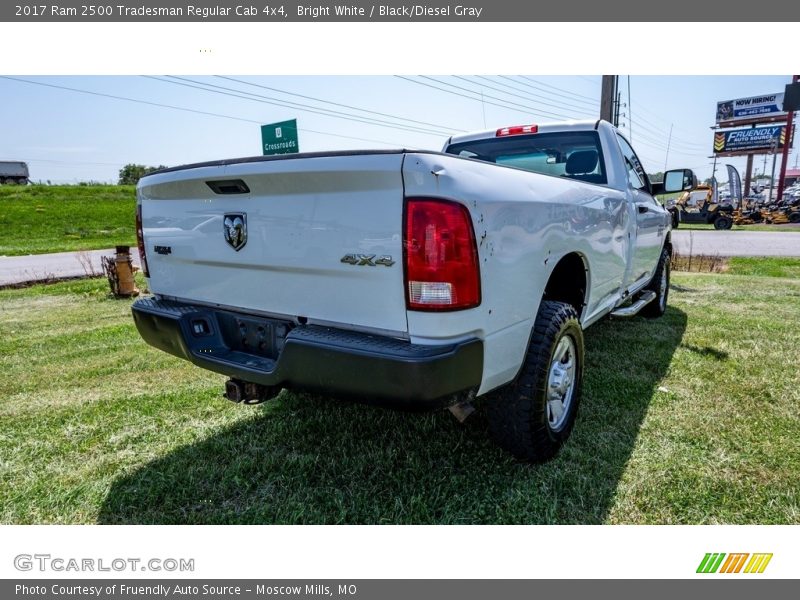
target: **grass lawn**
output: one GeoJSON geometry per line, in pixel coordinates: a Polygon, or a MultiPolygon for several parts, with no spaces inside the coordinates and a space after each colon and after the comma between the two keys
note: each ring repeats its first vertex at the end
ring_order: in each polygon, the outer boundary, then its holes
{"type": "Polygon", "coordinates": [[[135,186],[51,186],[36,185],[32,186],[0,186],[0,256],[9,256],[67,251],[101,249],[122,245],[135,245],[135,186]]]}
{"type": "Polygon", "coordinates": [[[105,280],[86,280],[0,292],[0,523],[800,523],[800,335],[800,283],[797,279],[701,273],[675,273],[668,313],[660,320],[604,321],[587,330],[587,367],[583,401],[573,436],[556,460],[542,466],[520,465],[488,440],[485,412],[481,409],[462,426],[447,413],[409,414],[327,400],[317,396],[286,392],[259,408],[234,405],[220,398],[224,379],[144,345],[130,320],[129,301],[108,300],[105,280]]]}
{"type": "Polygon", "coordinates": [[[726,269],[728,273],[739,275],[743,275],[777,277],[792,278],[800,280],[800,258],[778,257],[732,257],[727,259],[727,265],[726,269]]]}

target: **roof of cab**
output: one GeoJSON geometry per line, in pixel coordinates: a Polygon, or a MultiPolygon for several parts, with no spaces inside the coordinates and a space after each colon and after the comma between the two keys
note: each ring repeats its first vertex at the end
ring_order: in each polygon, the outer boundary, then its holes
{"type": "MultiPolygon", "coordinates": [[[[558,132],[566,130],[581,131],[593,130],[597,128],[602,121],[596,120],[580,120],[537,124],[538,128],[537,133],[549,133],[558,132]]],[[[485,139],[492,139],[497,137],[498,128],[452,136],[446,143],[444,148],[454,144],[485,139]]]]}

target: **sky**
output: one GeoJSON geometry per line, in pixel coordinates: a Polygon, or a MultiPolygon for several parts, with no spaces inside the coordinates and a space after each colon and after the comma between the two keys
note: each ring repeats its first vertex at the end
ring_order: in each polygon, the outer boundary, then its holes
{"type": "MultiPolygon", "coordinates": [[[[600,76],[477,75],[327,76],[177,76],[0,76],[0,132],[0,160],[24,160],[29,164],[32,181],[64,183],[91,181],[116,183],[120,167],[128,163],[174,166],[187,163],[260,154],[260,125],[291,119],[298,120],[300,151],[316,151],[374,148],[411,148],[440,150],[450,134],[513,125],[599,117],[600,76]]],[[[620,76],[621,126],[649,173],[671,168],[692,168],[701,180],[712,175],[713,126],[717,101],[780,92],[790,80],[790,76],[620,76]]],[[[745,158],[720,159],[717,174],[723,182],[727,177],[721,165],[731,163],[744,175],[745,158]]],[[[771,171],[772,158],[755,157],[754,172],[771,171]]],[[[789,167],[797,162],[798,150],[791,152],[789,167]]]]}

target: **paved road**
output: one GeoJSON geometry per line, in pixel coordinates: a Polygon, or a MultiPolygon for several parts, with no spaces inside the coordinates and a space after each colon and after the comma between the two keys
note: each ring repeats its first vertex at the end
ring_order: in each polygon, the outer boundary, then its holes
{"type": "MultiPolygon", "coordinates": [[[[116,253],[114,249],[32,255],[13,257],[0,257],[0,286],[49,279],[61,279],[87,275],[93,273],[102,274],[100,256],[112,256],[116,253]]],[[[133,247],[131,251],[133,258],[134,264],[139,265],[138,252],[133,247]]]]}
{"type": "Polygon", "coordinates": [[[682,255],[701,255],[730,257],[735,256],[771,256],[800,257],[800,231],[727,231],[705,230],[678,230],[673,231],[672,238],[675,249],[682,255]]]}
{"type": "MultiPolygon", "coordinates": [[[[680,254],[720,256],[783,256],[800,257],[800,232],[766,232],[698,230],[691,231],[678,229],[673,232],[673,243],[680,254]]],[[[102,274],[100,257],[115,255],[113,249],[85,252],[73,252],[12,257],[0,257],[0,286],[47,279],[59,279],[86,275],[92,272],[102,274]]],[[[134,264],[139,265],[138,251],[131,248],[134,264]]]]}

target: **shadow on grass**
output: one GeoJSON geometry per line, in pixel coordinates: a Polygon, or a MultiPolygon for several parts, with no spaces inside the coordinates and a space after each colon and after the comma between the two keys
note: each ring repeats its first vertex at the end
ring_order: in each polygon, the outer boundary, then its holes
{"type": "Polygon", "coordinates": [[[433,414],[400,413],[372,407],[334,402],[315,396],[284,392],[277,400],[256,409],[231,405],[231,410],[251,411],[249,417],[204,439],[159,458],[114,483],[97,517],[100,523],[603,523],[613,505],[617,488],[651,400],[669,365],[686,327],[686,314],[672,307],[660,320],[602,321],[586,331],[587,363],[582,405],[572,437],[556,459],[540,467],[518,463],[489,442],[485,411],[480,409],[462,426],[444,411],[433,414]]]}

